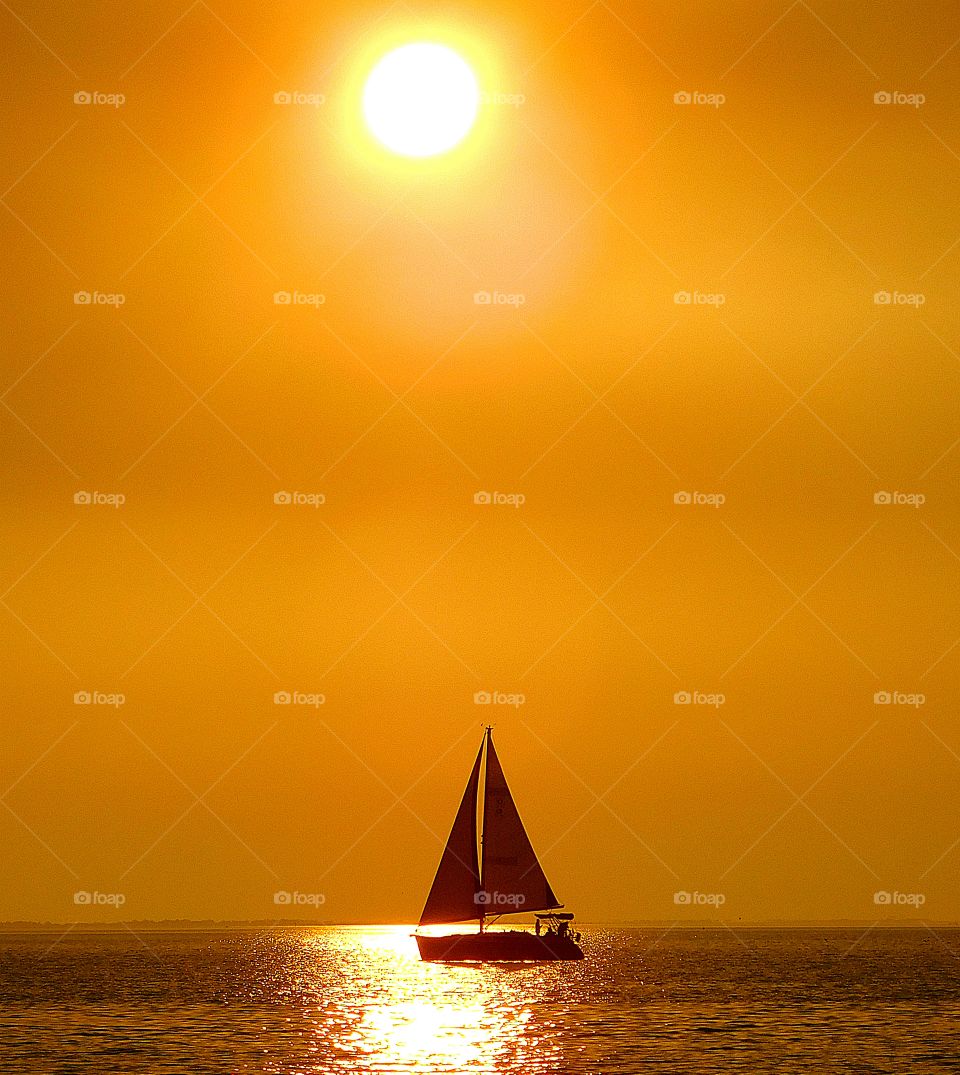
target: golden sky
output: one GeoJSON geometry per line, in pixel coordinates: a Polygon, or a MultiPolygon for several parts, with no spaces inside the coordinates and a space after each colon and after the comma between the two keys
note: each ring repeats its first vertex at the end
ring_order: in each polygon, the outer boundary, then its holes
{"type": "Polygon", "coordinates": [[[4,651],[0,919],[322,918],[406,922],[417,917],[487,721],[547,875],[565,904],[585,919],[872,920],[903,912],[957,919],[960,787],[960,445],[960,12],[955,5],[854,2],[359,4],[182,3],[3,6],[3,315],[0,645],[4,651]],[[402,40],[443,40],[471,60],[487,95],[476,130],[451,154],[415,164],[374,149],[357,119],[359,88],[378,55],[402,40]],[[277,908],[276,891],[321,895],[324,902],[277,908]],[[124,896],[98,906],[74,904],[75,891],[124,896]],[[676,893],[724,896],[695,907],[676,893]]]}

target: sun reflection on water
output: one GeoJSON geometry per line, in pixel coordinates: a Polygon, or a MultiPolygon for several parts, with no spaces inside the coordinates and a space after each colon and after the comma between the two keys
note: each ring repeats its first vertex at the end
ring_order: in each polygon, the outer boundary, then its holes
{"type": "MultiPolygon", "coordinates": [[[[364,1050],[373,1067],[381,1066],[388,1071],[396,1067],[417,1068],[426,1064],[457,1070],[467,1069],[494,1060],[493,1050],[497,1035],[492,1035],[482,1004],[457,1006],[424,1000],[374,1008],[367,1013],[361,1025],[361,1036],[366,1040],[364,1050]]],[[[506,1021],[499,1019],[501,1029],[506,1021]]]]}
{"type": "Polygon", "coordinates": [[[309,1004],[315,1056],[327,1055],[328,1059],[313,1071],[400,1072],[432,1073],[447,1072],[496,1072],[522,1069],[531,1073],[550,1070],[554,1050],[538,1035],[530,1035],[528,1025],[533,1013],[530,989],[543,971],[535,967],[453,966],[422,963],[409,927],[369,927],[353,929],[319,930],[297,937],[302,946],[298,957],[286,962],[287,975],[295,978],[295,987],[309,1004]]]}

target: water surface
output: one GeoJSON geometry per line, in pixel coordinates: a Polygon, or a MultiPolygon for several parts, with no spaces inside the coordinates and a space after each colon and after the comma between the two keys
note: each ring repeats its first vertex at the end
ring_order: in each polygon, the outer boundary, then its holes
{"type": "Polygon", "coordinates": [[[923,930],[731,931],[585,929],[584,962],[513,967],[421,964],[407,928],[369,927],[210,933],[92,933],[0,935],[0,1072],[42,1073],[268,1073],[272,1075],[492,1073],[499,1075],[638,1075],[642,1072],[960,1073],[960,932],[923,930]]]}

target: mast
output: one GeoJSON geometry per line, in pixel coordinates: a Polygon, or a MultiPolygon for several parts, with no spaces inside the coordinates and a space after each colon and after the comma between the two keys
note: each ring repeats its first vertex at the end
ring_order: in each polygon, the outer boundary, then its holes
{"type": "MultiPolygon", "coordinates": [[[[487,725],[481,749],[485,756],[483,776],[479,782],[478,799],[479,856],[478,860],[480,883],[480,892],[485,894],[484,871],[484,828],[486,817],[486,766],[491,747],[492,725],[487,725]]],[[[478,901],[479,932],[484,933],[486,912],[484,903],[478,901]]]]}

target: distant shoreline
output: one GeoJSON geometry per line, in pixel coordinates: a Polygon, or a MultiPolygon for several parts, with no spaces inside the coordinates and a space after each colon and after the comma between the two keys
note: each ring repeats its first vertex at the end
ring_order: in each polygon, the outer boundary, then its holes
{"type": "MultiPolygon", "coordinates": [[[[416,929],[415,923],[375,923],[290,920],[215,921],[211,920],[131,920],[111,922],[0,922],[0,934],[129,933],[184,933],[272,931],[314,929],[416,929]]],[[[752,922],[737,922],[710,920],[635,920],[612,922],[577,922],[588,928],[662,930],[748,930],[805,931],[861,929],[881,930],[898,929],[924,930],[933,929],[960,929],[960,922],[953,920],[938,921],[906,919],[879,921],[865,920],[836,920],[789,922],[766,921],[752,922]]],[[[469,923],[451,924],[451,930],[468,927],[469,923]]],[[[504,923],[528,927],[531,923],[504,923]]]]}

